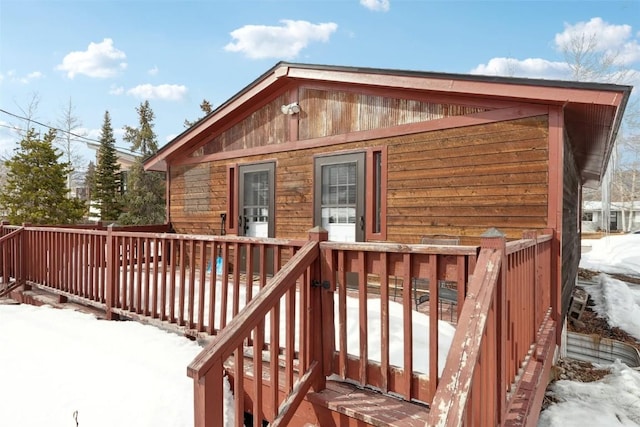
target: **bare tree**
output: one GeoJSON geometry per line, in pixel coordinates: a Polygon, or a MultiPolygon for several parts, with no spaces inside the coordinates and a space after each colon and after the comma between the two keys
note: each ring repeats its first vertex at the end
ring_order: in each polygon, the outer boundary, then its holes
{"type": "MultiPolygon", "coordinates": [[[[640,186],[637,181],[640,176],[640,140],[638,136],[640,132],[639,110],[637,102],[630,102],[626,108],[622,123],[621,130],[616,141],[616,148],[609,165],[610,170],[606,175],[611,177],[602,181],[602,188],[597,191],[584,190],[583,200],[592,200],[599,196],[602,202],[603,221],[602,225],[603,231],[609,231],[610,223],[610,210],[612,201],[622,210],[622,222],[623,230],[628,231],[633,223],[633,204],[639,197],[640,186]],[[609,197],[613,195],[614,201],[609,197]]],[[[619,52],[603,49],[598,44],[598,38],[597,34],[580,33],[573,36],[562,47],[563,56],[572,73],[572,79],[578,81],[591,81],[622,84],[629,84],[634,73],[624,62],[619,52]]]]}
{"type": "Polygon", "coordinates": [[[23,117],[24,123],[22,123],[18,126],[13,126],[17,131],[21,137],[24,137],[31,128],[33,128],[36,123],[33,121],[37,121],[36,115],[40,100],[40,96],[37,92],[33,92],[29,101],[24,107],[16,103],[17,108],[19,109],[23,117]]]}
{"type": "Polygon", "coordinates": [[[71,165],[71,170],[67,178],[67,189],[71,193],[73,182],[82,182],[82,173],[81,168],[86,162],[80,152],[79,147],[81,143],[76,135],[83,136],[79,131],[82,125],[81,121],[75,114],[75,109],[70,98],[68,104],[64,106],[57,125],[61,132],[57,133],[56,144],[62,151],[64,161],[71,165]]]}

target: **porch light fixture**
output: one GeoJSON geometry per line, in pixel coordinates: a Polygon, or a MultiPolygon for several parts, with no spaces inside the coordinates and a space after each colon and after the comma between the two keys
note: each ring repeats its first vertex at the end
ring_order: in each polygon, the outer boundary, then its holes
{"type": "Polygon", "coordinates": [[[291,115],[296,114],[300,112],[300,108],[299,103],[295,102],[287,105],[283,105],[281,108],[282,113],[286,115],[291,115]]]}

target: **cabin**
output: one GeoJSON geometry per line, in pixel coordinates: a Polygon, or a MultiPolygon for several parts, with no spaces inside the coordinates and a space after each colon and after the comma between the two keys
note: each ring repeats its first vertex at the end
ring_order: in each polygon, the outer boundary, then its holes
{"type": "Polygon", "coordinates": [[[329,241],[420,243],[424,237],[453,236],[461,243],[477,244],[483,232],[495,226],[510,239],[519,239],[524,231],[555,230],[560,248],[563,315],[567,309],[576,277],[580,251],[580,213],[582,185],[598,185],[606,168],[631,88],[617,85],[379,69],[309,65],[281,62],[162,148],[144,164],[146,169],[166,172],[168,191],[167,211],[170,223],[178,233],[229,235],[280,238],[304,238],[308,230],[318,225],[329,231],[329,241]]]}
{"type": "Polygon", "coordinates": [[[238,425],[307,426],[536,426],[552,364],[559,353],[580,257],[581,194],[583,186],[597,186],[606,169],[632,87],[620,85],[303,64],[280,62],[145,161],[145,169],[166,174],[168,223],[155,227],[68,228],[0,225],[0,294],[28,303],[84,304],[112,319],[132,319],[175,331],[203,342],[204,349],[186,368],[194,386],[194,426],[224,426],[224,399],[227,386],[235,397],[227,413],[238,425]]]}

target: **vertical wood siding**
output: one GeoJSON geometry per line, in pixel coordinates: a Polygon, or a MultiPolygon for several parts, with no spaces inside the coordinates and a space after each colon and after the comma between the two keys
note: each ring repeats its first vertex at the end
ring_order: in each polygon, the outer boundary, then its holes
{"type": "MultiPolygon", "coordinates": [[[[376,140],[339,144],[333,146],[247,157],[235,160],[241,164],[275,159],[276,201],[275,229],[277,238],[303,238],[313,225],[313,159],[316,155],[386,146],[388,150],[387,177],[387,241],[418,243],[422,235],[441,234],[460,235],[470,243],[490,227],[498,227],[510,238],[519,238],[523,230],[540,229],[546,227],[548,179],[548,116],[536,117],[376,140]]],[[[185,198],[198,197],[200,193],[186,194],[184,173],[195,166],[190,165],[171,167],[171,221],[178,232],[219,234],[219,214],[225,211],[227,198],[226,167],[231,161],[209,162],[209,211],[185,212],[185,198]]]]}
{"type": "MultiPolygon", "coordinates": [[[[301,87],[298,94],[301,111],[298,117],[299,121],[299,133],[295,139],[303,140],[395,126],[405,124],[415,123],[455,116],[471,114],[488,110],[487,108],[435,103],[342,91],[313,89],[301,87]]],[[[293,140],[288,124],[290,117],[281,113],[281,106],[288,103],[287,95],[281,95],[202,146],[194,150],[190,157],[198,157],[212,153],[239,150],[271,145],[293,140]]]]}
{"type": "Polygon", "coordinates": [[[485,108],[451,105],[365,94],[351,92],[322,90],[302,87],[299,92],[301,110],[305,113],[300,117],[299,132],[299,140],[309,139],[375,129],[384,128],[405,124],[423,122],[453,116],[471,114],[487,110],[485,108]]]}
{"type": "Polygon", "coordinates": [[[281,106],[288,103],[285,95],[282,95],[261,108],[253,112],[247,117],[229,129],[214,138],[203,146],[195,150],[190,157],[196,157],[217,152],[240,150],[279,143],[290,140],[289,129],[289,116],[282,114],[281,106]]]}

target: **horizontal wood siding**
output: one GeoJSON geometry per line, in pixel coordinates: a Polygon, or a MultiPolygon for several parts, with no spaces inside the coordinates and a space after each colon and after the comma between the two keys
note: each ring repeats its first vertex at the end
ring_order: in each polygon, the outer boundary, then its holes
{"type": "Polygon", "coordinates": [[[207,234],[220,235],[220,213],[225,212],[227,195],[226,168],[225,164],[207,163],[200,164],[190,165],[172,166],[170,170],[171,176],[170,201],[170,220],[175,230],[181,233],[196,234],[207,234]]]}
{"type": "Polygon", "coordinates": [[[567,135],[565,134],[563,165],[563,212],[562,235],[562,313],[563,317],[567,314],[573,290],[575,286],[581,250],[580,235],[578,228],[579,202],[580,183],[576,164],[567,135]]]}
{"type": "MultiPolygon", "coordinates": [[[[313,227],[313,156],[333,153],[365,150],[371,147],[388,146],[387,177],[387,241],[418,243],[422,235],[441,234],[463,236],[462,243],[473,243],[488,227],[498,227],[510,237],[519,239],[523,230],[544,228],[546,224],[547,204],[547,138],[548,132],[547,117],[532,118],[367,141],[242,158],[242,164],[275,160],[276,200],[275,236],[279,238],[305,238],[308,230],[313,227]]],[[[219,232],[219,214],[226,211],[226,160],[210,163],[209,212],[185,212],[185,198],[196,197],[185,191],[184,173],[188,168],[184,166],[172,168],[171,221],[177,231],[191,233],[200,230],[214,234],[219,232]]]]}
{"type": "Polygon", "coordinates": [[[544,228],[546,224],[548,177],[548,121],[546,116],[453,129],[395,138],[388,142],[388,163],[387,236],[390,241],[412,242],[424,235],[457,235],[465,237],[478,237],[490,227],[497,227],[510,238],[519,238],[523,230],[544,228]]]}

